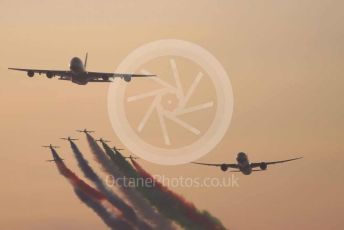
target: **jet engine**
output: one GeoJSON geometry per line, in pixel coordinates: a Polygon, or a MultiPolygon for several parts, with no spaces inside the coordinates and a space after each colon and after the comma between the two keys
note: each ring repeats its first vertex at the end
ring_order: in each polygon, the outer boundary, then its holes
{"type": "Polygon", "coordinates": [[[33,77],[34,76],[34,72],[32,71],[28,71],[27,74],[29,77],[33,77]]]}
{"type": "Polygon", "coordinates": [[[227,171],[228,170],[228,166],[225,164],[223,164],[220,166],[222,171],[227,171]]]}
{"type": "Polygon", "coordinates": [[[127,82],[130,82],[131,80],[131,76],[124,76],[124,80],[127,82]]]}
{"type": "Polygon", "coordinates": [[[46,73],[47,78],[49,78],[49,79],[53,77],[54,76],[53,73],[49,72],[46,73]]]}
{"type": "Polygon", "coordinates": [[[262,170],[266,170],[267,168],[267,163],[263,162],[261,162],[260,165],[260,169],[262,170]]]}

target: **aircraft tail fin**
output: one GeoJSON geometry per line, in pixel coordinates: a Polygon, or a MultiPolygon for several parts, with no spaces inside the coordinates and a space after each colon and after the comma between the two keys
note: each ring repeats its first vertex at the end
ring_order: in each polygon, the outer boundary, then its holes
{"type": "Polygon", "coordinates": [[[84,63],[84,67],[86,70],[88,56],[88,52],[86,52],[86,54],[84,63]]]}

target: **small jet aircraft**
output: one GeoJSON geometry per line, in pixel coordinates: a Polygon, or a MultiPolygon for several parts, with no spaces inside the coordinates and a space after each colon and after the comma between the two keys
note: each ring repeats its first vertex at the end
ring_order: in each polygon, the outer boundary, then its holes
{"type": "Polygon", "coordinates": [[[14,70],[27,72],[28,77],[33,77],[36,73],[40,75],[44,74],[50,79],[57,76],[59,77],[59,80],[63,80],[70,81],[76,84],[81,85],[85,85],[89,82],[112,82],[108,79],[117,77],[123,79],[127,82],[130,82],[133,77],[152,77],[156,75],[137,74],[129,73],[115,73],[93,72],[86,70],[87,60],[88,56],[86,52],[86,55],[84,63],[82,61],[79,57],[73,57],[70,62],[69,70],[47,70],[39,69],[7,68],[10,70],[14,70]]]}
{"type": "Polygon", "coordinates": [[[86,128],[83,130],[76,130],[77,132],[81,132],[82,134],[82,132],[86,134],[87,133],[92,133],[96,131],[88,130],[86,128]]]}
{"type": "Polygon", "coordinates": [[[59,155],[52,153],[54,154],[52,154],[54,159],[52,160],[47,160],[47,162],[56,162],[60,161],[60,162],[64,160],[65,159],[60,158],[59,155]]]}
{"type": "Polygon", "coordinates": [[[70,141],[74,141],[79,139],[77,139],[71,138],[69,135],[67,138],[61,138],[59,139],[70,141]]]}
{"type": "Polygon", "coordinates": [[[113,146],[112,150],[117,151],[122,151],[126,149],[118,148],[115,146],[113,146]]]}
{"type": "MultiPolygon", "coordinates": [[[[121,151],[126,149],[118,148],[115,146],[111,149],[116,152],[121,151]]],[[[128,156],[123,156],[123,158],[128,159],[140,159],[137,157],[133,157],[131,154],[128,158],[128,156]]]]}
{"type": "Polygon", "coordinates": [[[53,149],[59,148],[59,146],[53,146],[52,144],[45,146],[43,146],[41,147],[53,149]]]}
{"type": "Polygon", "coordinates": [[[191,163],[196,164],[210,166],[220,167],[222,171],[227,171],[229,167],[230,168],[239,169],[235,171],[229,171],[232,172],[241,172],[245,175],[250,175],[252,172],[257,171],[262,171],[266,170],[268,165],[277,164],[296,160],[300,159],[303,157],[289,159],[287,160],[269,162],[251,163],[249,162],[248,157],[245,153],[241,152],[237,154],[237,163],[231,164],[224,163],[220,164],[202,163],[197,162],[193,162],[191,163]],[[256,168],[260,167],[259,168],[261,169],[254,169],[256,168]]]}
{"type": "Polygon", "coordinates": [[[126,159],[139,159],[141,158],[135,157],[134,158],[131,154],[129,157],[125,156],[123,157],[126,159]]]}
{"type": "Polygon", "coordinates": [[[45,148],[50,148],[51,151],[53,156],[53,160],[48,160],[46,161],[51,162],[56,161],[54,162],[59,161],[60,161],[60,162],[64,160],[65,159],[60,158],[55,149],[60,147],[58,146],[54,146],[51,144],[47,146],[41,146],[45,148]]]}
{"type": "Polygon", "coordinates": [[[102,138],[98,139],[95,141],[100,142],[107,143],[111,141],[107,140],[106,140],[102,138]]]}

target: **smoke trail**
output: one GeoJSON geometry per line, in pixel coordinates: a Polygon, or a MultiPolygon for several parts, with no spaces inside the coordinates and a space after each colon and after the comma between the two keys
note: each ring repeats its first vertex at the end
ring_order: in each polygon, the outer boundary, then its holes
{"type": "Polygon", "coordinates": [[[126,227],[125,223],[124,226],[120,223],[118,223],[118,220],[114,217],[100,204],[92,199],[84,193],[81,191],[75,188],[74,187],[74,191],[78,198],[95,212],[103,221],[107,226],[114,230],[115,229],[122,228],[120,227],[126,228],[126,227]]]}
{"type": "MultiPolygon", "coordinates": [[[[171,199],[171,197],[157,189],[152,188],[138,187],[138,189],[141,193],[143,195],[148,199],[150,203],[158,209],[160,213],[161,213],[172,220],[176,221],[180,225],[186,229],[202,229],[204,228],[197,223],[194,223],[190,218],[186,217],[184,213],[181,212],[181,210],[175,200],[171,199]]],[[[115,151],[116,155],[112,150],[106,143],[102,142],[103,148],[104,146],[105,151],[115,164],[119,166],[121,170],[125,173],[126,176],[133,178],[147,178],[149,177],[144,177],[139,174],[136,170],[122,155],[119,151],[115,151]]],[[[156,185],[156,181],[154,180],[155,183],[154,186],[156,185]]]]}
{"type": "Polygon", "coordinates": [[[86,178],[90,179],[96,186],[100,192],[101,192],[107,197],[111,204],[120,209],[128,222],[131,222],[141,229],[144,230],[148,230],[152,228],[146,223],[138,218],[134,210],[115,194],[107,188],[103,182],[93,169],[91,167],[80,151],[79,149],[73,141],[70,141],[70,144],[73,151],[74,155],[78,162],[78,164],[80,168],[84,174],[86,178]]]}
{"type": "MultiPolygon", "coordinates": [[[[179,214],[186,217],[193,222],[191,226],[187,223],[180,222],[184,227],[192,229],[218,230],[222,230],[226,229],[221,223],[220,221],[206,212],[200,212],[192,203],[187,201],[181,196],[175,193],[163,185],[152,176],[146,171],[132,158],[131,161],[138,173],[144,178],[149,178],[155,182],[155,186],[151,188],[151,194],[153,193],[155,197],[159,197],[166,201],[164,204],[168,206],[170,213],[174,208],[174,214],[179,214]]],[[[182,218],[177,220],[183,220],[182,218]]]]}
{"type": "MultiPolygon", "coordinates": [[[[149,200],[150,203],[158,209],[160,213],[161,213],[170,219],[176,221],[178,224],[186,229],[201,229],[203,228],[196,228],[199,226],[196,225],[182,213],[178,209],[178,207],[176,207],[176,203],[172,200],[165,194],[159,191],[154,190],[154,188],[149,189],[144,187],[138,187],[138,191],[149,200]]],[[[119,151],[116,151],[116,155],[112,150],[106,143],[102,142],[105,151],[115,164],[120,167],[121,171],[128,177],[133,178],[143,178],[136,170],[122,155],[119,151]]]]}
{"type": "Polygon", "coordinates": [[[153,177],[140,167],[136,161],[136,165],[142,170],[135,170],[132,166],[123,156],[119,151],[113,151],[106,143],[102,142],[105,151],[115,164],[124,172],[126,176],[134,178],[139,177],[148,178],[154,181],[154,186],[150,188],[146,187],[138,187],[139,190],[150,202],[153,205],[162,213],[166,216],[173,220],[177,222],[182,226],[187,229],[225,229],[225,228],[218,219],[215,218],[205,211],[201,211],[197,210],[195,206],[191,203],[186,201],[184,198],[170,190],[154,179],[153,177]],[[140,174],[146,172],[144,175],[140,174]]]}
{"type": "MultiPolygon", "coordinates": [[[[136,209],[139,213],[141,215],[147,220],[154,224],[156,229],[174,229],[171,222],[158,213],[156,211],[135,189],[125,184],[123,180],[117,180],[117,184],[120,188],[123,194],[131,203],[136,209]]],[[[101,165],[104,170],[108,173],[112,175],[116,178],[125,178],[123,174],[116,165],[115,165],[109,160],[104,152],[98,145],[94,139],[90,134],[86,133],[87,140],[90,147],[96,159],[101,165]]]]}
{"type": "Polygon", "coordinates": [[[104,149],[106,154],[108,155],[115,165],[117,165],[122,172],[127,176],[132,178],[136,178],[140,176],[139,175],[135,169],[132,166],[123,156],[119,151],[114,150],[114,151],[104,142],[102,142],[102,145],[104,149]]]}
{"type": "Polygon", "coordinates": [[[111,205],[104,195],[97,190],[90,186],[82,180],[68,168],[63,162],[59,156],[55,149],[51,148],[51,151],[57,167],[61,175],[68,179],[74,188],[75,193],[79,198],[82,201],[96,212],[109,227],[130,230],[134,229],[125,221],[121,220],[122,214],[120,211],[111,205]]]}

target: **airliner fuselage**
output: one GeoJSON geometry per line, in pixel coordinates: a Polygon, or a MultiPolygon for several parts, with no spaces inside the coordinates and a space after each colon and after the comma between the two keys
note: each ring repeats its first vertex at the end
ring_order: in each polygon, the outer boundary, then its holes
{"type": "Polygon", "coordinates": [[[237,154],[237,158],[236,158],[238,166],[238,168],[242,173],[246,175],[250,175],[252,173],[252,169],[249,162],[248,157],[245,153],[241,152],[237,154]]]}

